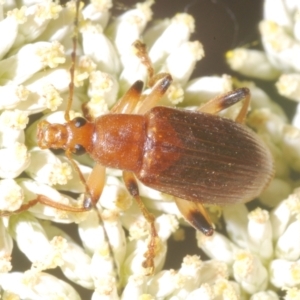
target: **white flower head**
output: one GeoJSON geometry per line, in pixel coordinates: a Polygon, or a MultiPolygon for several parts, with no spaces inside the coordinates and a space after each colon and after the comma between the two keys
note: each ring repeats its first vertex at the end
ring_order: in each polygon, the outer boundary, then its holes
{"type": "Polygon", "coordinates": [[[4,179],[0,181],[1,199],[0,203],[1,207],[1,210],[12,211],[17,210],[22,205],[24,198],[24,194],[22,188],[12,179],[4,179]]]}
{"type": "MultiPolygon", "coordinates": [[[[288,298],[299,284],[299,238],[293,238],[299,230],[299,193],[297,189],[288,197],[297,184],[290,176],[291,170],[300,171],[298,130],[288,124],[284,112],[260,89],[251,82],[240,82],[229,75],[203,77],[189,80],[197,62],[204,57],[203,45],[198,41],[190,41],[191,34],[195,31],[195,19],[187,13],[178,13],[172,18],[151,23],[153,0],[146,0],[116,17],[111,18],[112,0],[96,0],[80,9],[77,28],[73,29],[76,1],[69,2],[65,7],[49,0],[41,2],[31,1],[23,6],[12,3],[3,6],[3,11],[7,17],[0,21],[3,40],[0,46],[0,108],[0,207],[3,220],[0,225],[2,239],[0,245],[0,285],[4,297],[18,297],[24,299],[81,299],[75,289],[63,281],[47,273],[48,268],[59,268],[70,281],[93,291],[92,299],[251,299],[261,299],[278,299],[274,295],[279,289],[288,288],[288,298]],[[272,210],[255,209],[249,212],[244,204],[225,207],[223,212],[226,235],[216,232],[210,237],[197,233],[198,246],[211,258],[203,261],[194,253],[184,256],[179,270],[163,269],[167,256],[176,251],[168,245],[169,238],[183,231],[181,216],[172,196],[139,185],[141,199],[151,211],[147,219],[156,218],[150,224],[145,218],[145,209],[141,212],[121,181],[121,171],[109,170],[107,178],[89,177],[95,164],[87,155],[73,157],[68,148],[65,153],[38,148],[37,125],[42,120],[63,125],[66,121],[64,114],[70,97],[74,98],[69,115],[70,119],[89,114],[90,119],[109,113],[111,108],[138,79],[145,84],[140,101],[153,92],[149,75],[152,71],[156,74],[166,72],[171,74],[174,81],[158,105],[198,108],[212,98],[235,87],[249,87],[253,93],[252,114],[246,119],[249,126],[255,129],[274,154],[276,169],[275,178],[260,199],[268,207],[276,207],[272,210]],[[13,245],[12,238],[31,263],[30,270],[10,273],[11,268],[17,266],[11,258],[13,245]],[[133,44],[137,39],[145,42],[153,68],[150,72],[138,56],[138,50],[133,44]],[[100,199],[93,199],[92,210],[88,211],[88,197],[95,191],[86,189],[83,178],[89,183],[95,179],[102,192],[100,199]],[[76,241],[55,223],[75,223],[80,233],[76,241]],[[77,46],[75,71],[70,73],[74,60],[70,57],[73,51],[72,36],[77,46]],[[154,267],[144,264],[153,258],[154,267]],[[71,76],[73,81],[69,90],[71,76]]],[[[296,13],[292,23],[283,15],[277,23],[274,17],[261,23],[260,28],[267,53],[242,49],[230,51],[227,56],[231,66],[245,75],[272,80],[277,79],[282,70],[290,72],[280,78],[277,85],[284,95],[299,100],[297,76],[299,58],[295,55],[299,46],[298,40],[288,37],[285,31],[294,22],[293,35],[299,36],[297,28],[299,21],[296,13]]],[[[221,112],[220,116],[235,119],[243,104],[239,104],[221,112]]],[[[139,101],[134,111],[138,113],[143,102],[139,101]]],[[[72,132],[68,132],[63,141],[67,144],[72,132]]],[[[220,208],[215,215],[221,216],[220,208]]]]}
{"type": "Polygon", "coordinates": [[[268,273],[266,269],[258,258],[252,254],[246,251],[241,251],[237,253],[235,260],[233,264],[233,271],[234,277],[238,283],[240,283],[242,287],[247,293],[252,294],[259,291],[266,289],[268,281],[268,273]]]}
{"type": "Polygon", "coordinates": [[[27,168],[26,172],[28,172],[32,177],[37,179],[37,181],[49,184],[50,185],[60,184],[62,185],[67,183],[72,177],[72,170],[71,166],[67,163],[63,162],[49,151],[42,151],[38,149],[33,149],[31,152],[32,161],[31,165],[27,168]]]}
{"type": "Polygon", "coordinates": [[[29,120],[28,118],[28,114],[26,112],[19,110],[6,110],[1,114],[0,119],[0,127],[4,130],[10,129],[21,130],[25,129],[26,126],[29,120]]]}
{"type": "Polygon", "coordinates": [[[29,152],[28,154],[27,147],[22,143],[16,142],[5,148],[0,149],[0,177],[3,178],[14,178],[20,175],[29,165],[31,161],[31,157],[29,152]]]}
{"type": "Polygon", "coordinates": [[[10,84],[12,85],[1,86],[0,89],[1,104],[0,108],[3,109],[11,109],[16,108],[21,101],[25,101],[28,97],[30,92],[27,88],[22,85],[18,85],[10,84]]]}

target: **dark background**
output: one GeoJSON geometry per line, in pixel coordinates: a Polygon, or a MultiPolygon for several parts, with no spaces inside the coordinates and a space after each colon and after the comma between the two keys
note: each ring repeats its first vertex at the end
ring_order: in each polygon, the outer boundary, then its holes
{"type": "MultiPolygon", "coordinates": [[[[263,0],[166,0],[156,0],[156,3],[152,6],[154,13],[154,18],[171,18],[178,12],[186,12],[191,14],[195,19],[195,33],[192,35],[191,40],[198,40],[204,45],[205,56],[197,65],[192,77],[215,75],[221,75],[226,73],[237,76],[241,79],[253,80],[254,79],[244,77],[232,71],[226,64],[224,56],[226,51],[239,47],[262,49],[258,27],[258,23],[263,17],[263,0]]],[[[279,96],[273,82],[266,82],[259,80],[254,80],[257,85],[265,90],[273,100],[277,102],[283,107],[290,118],[294,115],[296,103],[279,96]]],[[[136,1],[132,0],[122,0],[120,3],[133,7],[136,1]]]]}
{"type": "MultiPolygon", "coordinates": [[[[249,48],[262,50],[258,28],[258,23],[263,17],[263,0],[154,0],[157,2],[152,6],[153,14],[153,19],[172,18],[177,12],[185,12],[191,14],[195,20],[195,31],[190,40],[198,40],[204,45],[205,56],[197,65],[191,78],[202,76],[229,74],[247,80],[252,80],[269,94],[270,98],[280,104],[291,119],[295,111],[296,103],[278,95],[273,82],[267,82],[244,77],[230,69],[225,62],[225,53],[229,50],[239,47],[249,48]]],[[[141,2],[146,0],[113,0],[114,5],[112,17],[116,17],[125,11],[135,7],[136,2],[141,2]]],[[[66,4],[67,0],[60,0],[62,4],[66,4]]],[[[90,0],[81,0],[88,4],[90,0]]]]}
{"type": "MultiPolygon", "coordinates": [[[[227,50],[259,42],[258,22],[262,17],[263,0],[191,0],[187,1],[183,0],[156,0],[156,2],[152,7],[154,11],[154,18],[161,18],[172,17],[178,12],[185,12],[190,13],[195,19],[196,29],[191,39],[200,41],[204,46],[205,54],[205,58],[200,61],[194,75],[196,76],[216,74],[221,74],[225,72],[231,72],[224,61],[224,54],[227,50]]],[[[132,7],[136,1],[130,0],[123,0],[122,2],[132,7]]]]}

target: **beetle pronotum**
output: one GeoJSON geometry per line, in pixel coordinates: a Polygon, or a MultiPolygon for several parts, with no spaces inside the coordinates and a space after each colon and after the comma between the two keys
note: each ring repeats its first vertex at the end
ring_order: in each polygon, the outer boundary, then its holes
{"type": "MultiPolygon", "coordinates": [[[[65,114],[66,124],[53,124],[43,121],[38,125],[38,143],[41,148],[63,149],[86,187],[86,197],[83,207],[71,207],[55,202],[42,195],[22,206],[17,212],[25,210],[38,202],[64,210],[76,212],[82,212],[95,207],[104,186],[105,167],[122,168],[124,182],[130,194],[137,202],[143,214],[151,226],[151,237],[144,266],[153,270],[157,234],[154,224],[154,217],[146,208],[140,198],[136,178],[149,187],[177,197],[175,201],[183,216],[197,229],[208,235],[213,234],[213,225],[202,203],[230,204],[250,201],[261,193],[273,176],[273,162],[270,152],[256,134],[242,124],[246,116],[251,94],[247,88],[238,89],[213,99],[195,111],[188,111],[159,106],[155,106],[166,92],[172,81],[171,75],[166,73],[155,74],[144,44],[137,40],[134,44],[141,61],[147,68],[149,77],[148,84],[152,89],[149,95],[142,97],[143,81],[137,81],[115,105],[109,114],[90,120],[86,111],[87,119],[77,118],[70,120],[69,113],[72,102],[77,35],[74,36],[73,46],[70,91],[70,96],[65,114]],[[86,181],[70,155],[88,152],[96,164],[92,172],[86,181]],[[216,113],[244,99],[242,108],[235,121],[219,117],[216,113]],[[136,105],[143,102],[136,111],[136,105]]],[[[77,4],[75,23],[77,23],[79,0],[77,4]]],[[[2,211],[2,215],[11,214],[2,211]]]]}

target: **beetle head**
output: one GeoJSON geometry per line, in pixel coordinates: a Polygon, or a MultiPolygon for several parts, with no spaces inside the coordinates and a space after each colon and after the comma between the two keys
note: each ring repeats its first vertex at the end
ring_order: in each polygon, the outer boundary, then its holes
{"type": "Polygon", "coordinates": [[[55,149],[64,149],[64,151],[66,147],[67,137],[68,136],[66,126],[61,124],[52,124],[44,120],[38,124],[37,131],[38,146],[42,149],[46,149],[50,148],[55,149]]]}

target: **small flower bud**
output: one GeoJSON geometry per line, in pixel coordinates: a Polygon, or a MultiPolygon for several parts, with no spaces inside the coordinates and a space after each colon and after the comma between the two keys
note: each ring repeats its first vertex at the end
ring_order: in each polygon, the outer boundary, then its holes
{"type": "Polygon", "coordinates": [[[109,39],[103,34],[102,30],[99,26],[90,25],[86,25],[82,30],[82,44],[85,55],[88,55],[97,65],[99,70],[107,73],[116,75],[120,72],[121,68],[119,57],[113,45],[109,39]]]}
{"type": "Polygon", "coordinates": [[[270,281],[276,288],[291,287],[298,286],[300,282],[300,264],[299,260],[295,261],[289,261],[282,259],[276,259],[271,262],[269,267],[270,277],[270,281]]]}
{"type": "Polygon", "coordinates": [[[267,80],[273,80],[279,77],[279,71],[273,67],[273,66],[268,60],[267,56],[264,52],[256,50],[252,50],[241,48],[237,48],[226,53],[226,58],[227,62],[232,70],[236,71],[243,75],[260,79],[267,80]]]}
{"type": "Polygon", "coordinates": [[[6,109],[12,109],[18,106],[19,102],[26,101],[29,95],[29,90],[25,87],[21,85],[20,86],[11,84],[13,85],[0,86],[0,95],[1,101],[0,108],[1,110],[6,109]]]}
{"type": "Polygon", "coordinates": [[[95,24],[99,24],[104,28],[105,28],[109,20],[110,14],[109,9],[111,9],[113,5],[112,0],[92,0],[91,3],[86,5],[82,11],[82,13],[85,19],[89,19],[90,20],[95,24]]]}
{"type": "Polygon", "coordinates": [[[108,36],[113,40],[119,54],[127,56],[132,43],[136,40],[140,38],[140,35],[144,29],[148,21],[150,21],[152,16],[151,6],[153,5],[154,1],[152,0],[146,0],[145,2],[137,4],[135,9],[129,10],[117,18],[108,26],[107,31],[108,36]]]}
{"type": "Polygon", "coordinates": [[[269,215],[268,211],[258,208],[248,213],[248,243],[252,252],[259,256],[262,261],[267,261],[271,259],[273,255],[272,234],[272,229],[271,224],[269,219],[269,215]]]}
{"type": "Polygon", "coordinates": [[[149,56],[154,65],[154,67],[158,67],[166,57],[181,45],[189,40],[191,33],[193,33],[195,28],[195,24],[194,19],[191,15],[184,13],[177,13],[169,22],[169,24],[164,31],[156,40],[149,52],[149,56]]]}
{"type": "Polygon", "coordinates": [[[280,95],[281,95],[295,101],[300,102],[300,74],[295,73],[291,74],[282,74],[276,84],[277,89],[280,95]]]}
{"type": "Polygon", "coordinates": [[[260,260],[254,255],[247,251],[243,250],[237,253],[235,261],[233,264],[233,274],[235,279],[241,286],[243,290],[250,294],[266,289],[268,282],[268,273],[266,269],[262,264],[260,260]]]}
{"type": "Polygon", "coordinates": [[[277,241],[276,245],[275,254],[276,252],[276,257],[289,260],[292,261],[298,260],[300,257],[300,237],[298,233],[300,232],[300,220],[297,219],[297,220],[288,225],[287,229],[285,231],[279,238],[277,241]]]}
{"type": "Polygon", "coordinates": [[[11,256],[13,248],[13,240],[4,224],[3,225],[3,220],[0,220],[0,232],[1,236],[0,243],[0,274],[6,273],[10,271],[12,269],[11,260],[11,256]]]}
{"type": "Polygon", "coordinates": [[[30,164],[26,171],[31,177],[35,179],[39,182],[48,184],[49,185],[61,184],[66,184],[68,180],[72,178],[72,169],[68,162],[61,162],[58,157],[53,154],[50,150],[41,150],[37,148],[31,150],[31,161],[35,163],[30,164]]]}
{"type": "Polygon", "coordinates": [[[230,76],[226,75],[221,77],[217,76],[207,76],[194,79],[188,82],[185,88],[185,98],[184,105],[192,105],[199,106],[220,94],[228,92],[232,89],[232,80],[230,76]]]}
{"type": "Polygon", "coordinates": [[[250,300],[277,300],[281,299],[279,297],[275,292],[271,290],[266,290],[268,291],[263,291],[253,294],[250,298],[250,300]]]}
{"type": "Polygon", "coordinates": [[[28,152],[26,147],[23,143],[15,142],[15,143],[6,148],[0,149],[0,177],[3,178],[15,178],[21,174],[29,165],[31,161],[31,156],[28,152]]]}

